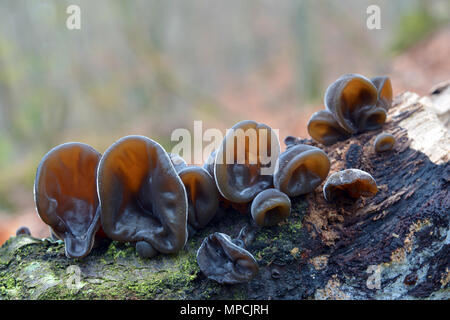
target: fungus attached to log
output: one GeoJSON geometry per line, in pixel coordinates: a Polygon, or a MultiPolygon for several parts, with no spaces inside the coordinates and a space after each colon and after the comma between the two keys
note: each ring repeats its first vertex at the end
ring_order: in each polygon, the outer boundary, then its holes
{"type": "Polygon", "coordinates": [[[382,132],[376,138],[374,142],[374,147],[376,152],[378,153],[391,150],[394,146],[395,142],[395,137],[391,134],[382,132]]]}
{"type": "Polygon", "coordinates": [[[327,180],[323,188],[324,197],[328,201],[333,201],[341,197],[345,198],[349,197],[350,198],[356,199],[362,196],[365,197],[370,197],[375,195],[378,191],[376,183],[373,177],[367,172],[357,169],[346,169],[332,174],[327,180]]]}
{"type": "Polygon", "coordinates": [[[53,235],[60,239],[64,240],[66,255],[71,258],[82,258],[89,254],[94,244],[96,234],[100,227],[100,213],[96,185],[97,168],[102,155],[88,145],[80,143],[67,143],[58,146],[49,151],[43,158],[38,167],[34,187],[36,208],[39,215],[44,222],[50,226],[53,235]]]}
{"type": "Polygon", "coordinates": [[[378,76],[380,77],[375,77],[371,79],[372,83],[374,84],[377,89],[378,95],[378,100],[377,105],[384,108],[386,110],[387,110],[391,107],[393,98],[393,91],[391,81],[388,76],[378,76]]]}
{"type": "Polygon", "coordinates": [[[284,142],[286,146],[286,149],[288,149],[294,146],[302,143],[301,139],[293,136],[291,136],[290,135],[285,137],[284,142]]]}
{"type": "Polygon", "coordinates": [[[325,145],[329,145],[333,144],[338,141],[348,139],[351,134],[343,129],[335,119],[330,111],[326,110],[320,110],[313,114],[308,122],[307,127],[308,132],[313,139],[325,145]]]}
{"type": "Polygon", "coordinates": [[[322,110],[313,114],[308,123],[307,128],[310,135],[313,139],[325,145],[330,145],[338,141],[347,139],[353,134],[371,130],[379,129],[384,123],[386,119],[386,111],[391,106],[392,100],[392,88],[390,79],[384,76],[374,78],[370,80],[361,75],[355,74],[347,74],[342,76],[329,86],[325,93],[324,101],[326,110],[322,110]]]}
{"type": "Polygon", "coordinates": [[[216,182],[218,189],[224,198],[234,203],[246,203],[251,201],[259,192],[270,187],[273,182],[273,172],[280,150],[278,138],[273,130],[265,124],[258,123],[254,121],[247,120],[238,123],[229,130],[217,152],[214,167],[214,173],[216,182]]]}
{"type": "Polygon", "coordinates": [[[22,226],[23,227],[19,227],[16,231],[16,236],[23,235],[31,235],[31,233],[28,227],[22,226]]]}
{"type": "Polygon", "coordinates": [[[287,149],[280,155],[274,175],[274,187],[291,197],[308,193],[313,191],[327,176],[330,169],[330,161],[327,155],[320,149],[316,147],[303,144],[298,144],[287,149]]]}
{"type": "Polygon", "coordinates": [[[214,217],[217,211],[219,204],[219,197],[216,185],[214,180],[208,172],[203,167],[187,166],[179,171],[178,173],[186,189],[188,202],[188,224],[197,230],[204,228],[214,217]]]}
{"type": "Polygon", "coordinates": [[[256,224],[260,226],[272,226],[277,224],[282,221],[290,215],[291,209],[291,204],[290,200],[288,196],[277,189],[272,188],[263,191],[256,196],[252,203],[251,208],[251,214],[256,224]]]}
{"type": "Polygon", "coordinates": [[[377,89],[371,81],[363,76],[355,74],[347,74],[342,76],[329,86],[325,94],[325,106],[332,114],[341,127],[350,134],[380,128],[385,121],[386,117],[386,113],[385,109],[381,107],[377,107],[378,95],[377,89]]]}
{"type": "Polygon", "coordinates": [[[197,252],[197,261],[201,271],[205,274],[207,278],[214,280],[222,284],[234,284],[248,282],[257,274],[259,269],[258,264],[252,254],[240,246],[244,242],[240,241],[234,241],[227,235],[219,232],[215,232],[204,239],[200,247],[197,252]]]}
{"type": "Polygon", "coordinates": [[[101,209],[101,220],[104,231],[112,240],[136,243],[136,250],[142,257],[151,257],[158,253],[174,253],[183,248],[187,239],[187,198],[185,188],[165,150],[157,142],[142,136],[128,136],[120,139],[107,149],[99,165],[97,182],[101,209]]]}

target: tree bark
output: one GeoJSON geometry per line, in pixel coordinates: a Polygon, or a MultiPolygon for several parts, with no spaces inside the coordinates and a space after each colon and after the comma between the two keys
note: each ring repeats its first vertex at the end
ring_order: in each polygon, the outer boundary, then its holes
{"type": "MultiPolygon", "coordinates": [[[[376,136],[381,130],[364,133],[322,149],[330,156],[332,172],[348,168],[357,168],[370,172],[377,182],[379,191],[375,197],[350,203],[330,204],[324,201],[321,186],[310,194],[292,199],[292,214],[287,220],[274,227],[260,229],[252,226],[250,216],[230,209],[219,219],[190,239],[183,251],[175,255],[161,255],[149,260],[138,258],[132,245],[113,242],[95,249],[84,260],[71,260],[65,257],[63,243],[26,236],[11,237],[0,249],[0,299],[172,299],[245,299],[450,299],[450,263],[450,198],[449,191],[450,175],[449,156],[450,136],[435,114],[422,103],[420,97],[412,93],[404,93],[396,98],[383,129],[397,137],[394,150],[379,154],[374,153],[373,143],[376,136]],[[256,257],[260,267],[258,275],[248,283],[237,285],[220,285],[205,278],[196,264],[196,251],[204,237],[216,230],[236,237],[243,226],[248,226],[253,239],[246,248],[256,257]]],[[[302,140],[303,143],[317,145],[310,140],[302,140]]]]}

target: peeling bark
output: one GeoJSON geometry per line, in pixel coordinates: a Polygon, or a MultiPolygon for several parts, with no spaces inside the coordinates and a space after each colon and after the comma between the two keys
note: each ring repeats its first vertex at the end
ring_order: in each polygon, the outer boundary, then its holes
{"type": "MultiPolygon", "coordinates": [[[[11,238],[0,250],[0,299],[93,299],[97,298],[116,299],[225,299],[423,299],[450,299],[450,172],[449,157],[450,135],[434,113],[429,111],[416,94],[404,93],[396,98],[383,129],[361,134],[323,149],[331,158],[331,173],[346,168],[357,168],[369,172],[377,182],[380,190],[375,197],[350,203],[329,204],[324,201],[321,186],[310,194],[292,199],[292,214],[287,220],[274,227],[260,229],[251,225],[251,217],[228,208],[221,218],[190,239],[183,251],[175,255],[163,255],[147,260],[140,259],[131,245],[114,242],[96,249],[84,260],[69,260],[64,255],[63,244],[37,239],[24,235],[11,238]],[[251,227],[255,239],[246,248],[255,255],[260,267],[260,273],[249,283],[237,285],[220,285],[205,278],[199,270],[195,258],[196,251],[204,237],[215,231],[224,232],[235,238],[243,226],[251,227]],[[397,141],[393,150],[379,154],[375,153],[372,142],[381,130],[393,134],[397,141]]],[[[305,144],[318,145],[310,140],[301,140],[305,144]]]]}

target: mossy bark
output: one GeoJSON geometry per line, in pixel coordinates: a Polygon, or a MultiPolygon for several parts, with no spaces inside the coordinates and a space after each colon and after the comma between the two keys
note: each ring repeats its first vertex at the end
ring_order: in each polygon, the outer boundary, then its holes
{"type": "MultiPolygon", "coordinates": [[[[250,216],[227,208],[223,216],[189,240],[184,250],[175,255],[162,255],[146,260],[139,258],[130,244],[112,242],[93,250],[89,256],[81,260],[71,260],[64,256],[64,243],[38,239],[24,235],[10,238],[0,249],[0,299],[293,299],[450,299],[450,264],[450,200],[449,135],[433,114],[422,105],[418,96],[408,93],[398,96],[383,130],[392,133],[398,140],[393,151],[377,155],[373,150],[373,141],[380,130],[362,134],[324,149],[332,161],[332,172],[349,167],[362,169],[372,174],[377,181],[380,191],[374,198],[336,205],[325,202],[320,188],[308,195],[292,199],[293,206],[291,216],[277,226],[262,229],[253,227],[250,216]],[[255,237],[248,247],[260,264],[260,273],[249,283],[237,285],[220,285],[205,278],[196,264],[196,251],[204,237],[215,231],[224,232],[235,238],[245,225],[255,237]]],[[[301,142],[315,145],[311,140],[301,142]]]]}

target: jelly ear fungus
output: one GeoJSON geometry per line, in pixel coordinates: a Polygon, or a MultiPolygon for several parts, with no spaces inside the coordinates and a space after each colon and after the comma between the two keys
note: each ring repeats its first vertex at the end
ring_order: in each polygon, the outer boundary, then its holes
{"type": "MultiPolygon", "coordinates": [[[[185,187],[188,201],[188,224],[196,230],[202,229],[214,218],[219,206],[219,197],[216,185],[214,180],[205,168],[186,164],[183,166],[174,166],[185,187]]],[[[178,158],[171,154],[172,161],[178,158]]]]}
{"type": "Polygon", "coordinates": [[[387,151],[392,150],[395,144],[395,138],[392,134],[384,132],[381,132],[376,138],[374,142],[374,148],[377,153],[383,152],[387,151]]]}
{"type": "Polygon", "coordinates": [[[377,87],[368,79],[361,75],[355,74],[347,74],[342,76],[329,86],[324,97],[326,109],[330,111],[336,120],[343,129],[351,134],[379,128],[385,121],[386,117],[386,113],[385,109],[381,107],[377,107],[378,95],[377,87]]]}
{"type": "Polygon", "coordinates": [[[313,139],[325,145],[331,145],[338,141],[344,140],[348,139],[351,135],[350,133],[343,129],[335,119],[332,114],[329,110],[319,110],[313,114],[308,122],[307,126],[308,132],[313,139]]]}
{"type": "Polygon", "coordinates": [[[347,169],[333,173],[327,180],[323,188],[324,199],[329,202],[347,198],[348,199],[356,199],[360,197],[373,197],[378,191],[376,182],[370,174],[361,170],[351,168],[353,169],[347,169]]]}
{"type": "Polygon", "coordinates": [[[34,195],[37,213],[46,224],[50,226],[52,235],[64,241],[66,255],[70,258],[82,258],[89,254],[94,244],[96,234],[100,227],[100,210],[96,186],[97,169],[101,154],[87,144],[73,142],[59,145],[48,152],[41,161],[38,167],[34,187],[34,195]]]}
{"type": "Polygon", "coordinates": [[[374,84],[377,89],[378,95],[378,103],[377,105],[382,107],[386,110],[387,110],[391,107],[393,98],[393,91],[391,81],[388,76],[378,76],[380,77],[375,77],[371,79],[372,83],[374,84]]]}
{"type": "Polygon", "coordinates": [[[278,138],[274,131],[267,125],[247,120],[238,123],[231,128],[226,135],[217,151],[214,166],[214,175],[217,187],[222,196],[229,201],[233,203],[248,203],[260,192],[270,187],[273,182],[273,172],[280,150],[278,138]]]}
{"type": "Polygon", "coordinates": [[[152,257],[159,252],[167,254],[176,252],[183,248],[187,239],[187,198],[185,188],[174,167],[168,154],[158,143],[144,136],[128,136],[118,140],[108,148],[101,160],[98,172],[97,185],[101,208],[101,220],[104,231],[112,240],[135,243],[137,252],[143,257],[152,257]]]}
{"type": "Polygon", "coordinates": [[[253,255],[243,248],[244,244],[242,240],[238,239],[233,240],[227,235],[223,233],[215,232],[204,239],[200,247],[197,252],[197,261],[201,271],[210,279],[214,280],[222,284],[236,284],[250,281],[259,271],[258,264],[253,255]]]}
{"type": "Polygon", "coordinates": [[[278,160],[274,175],[274,187],[287,195],[293,197],[311,192],[327,177],[330,169],[330,162],[328,156],[319,148],[313,146],[302,144],[292,145],[281,154],[278,160]]]}
{"type": "Polygon", "coordinates": [[[370,80],[361,75],[355,74],[347,74],[342,76],[330,85],[327,89],[325,93],[324,101],[326,109],[314,113],[310,119],[307,126],[310,136],[315,140],[325,145],[330,145],[338,141],[347,139],[353,134],[359,133],[380,128],[386,120],[386,111],[390,106],[392,102],[392,86],[389,78],[384,76],[373,78],[370,80]]]}
{"type": "Polygon", "coordinates": [[[258,194],[253,201],[251,207],[251,214],[253,219],[258,226],[272,226],[277,224],[282,221],[290,215],[291,209],[291,204],[290,200],[288,196],[277,189],[270,188],[272,189],[267,189],[258,194]]]}

